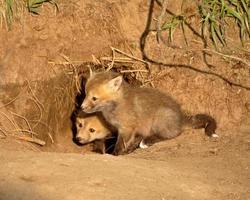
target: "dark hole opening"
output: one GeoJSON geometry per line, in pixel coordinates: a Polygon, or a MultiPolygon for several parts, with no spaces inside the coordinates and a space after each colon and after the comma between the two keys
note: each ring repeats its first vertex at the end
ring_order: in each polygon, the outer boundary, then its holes
{"type": "MultiPolygon", "coordinates": [[[[79,114],[81,111],[81,105],[84,100],[85,96],[86,96],[85,91],[86,78],[85,77],[81,77],[80,82],[80,90],[78,94],[76,95],[75,100],[75,106],[74,110],[71,115],[71,119],[72,125],[71,130],[72,128],[72,140],[76,145],[80,146],[84,146],[84,145],[78,142],[76,138],[77,130],[76,124],[76,120],[79,115],[79,114]]],[[[115,145],[117,140],[117,134],[114,132],[110,138],[105,139],[105,153],[110,154],[112,154],[114,150],[115,145]]],[[[100,152],[101,151],[97,148],[96,150],[94,147],[93,151],[98,152],[100,152]]]]}

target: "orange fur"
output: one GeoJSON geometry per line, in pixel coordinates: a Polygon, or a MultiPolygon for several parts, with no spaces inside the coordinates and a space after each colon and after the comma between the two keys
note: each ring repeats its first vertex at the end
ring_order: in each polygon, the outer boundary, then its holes
{"type": "Polygon", "coordinates": [[[86,97],[81,107],[84,112],[91,113],[101,111],[105,119],[118,130],[118,137],[114,154],[121,154],[133,150],[132,146],[134,146],[136,136],[140,136],[143,140],[153,142],[161,140],[174,138],[180,134],[184,123],[184,115],[181,110],[179,104],[169,96],[153,88],[135,88],[127,84],[119,74],[111,72],[106,72],[102,73],[98,73],[91,76],[88,80],[85,87],[86,97]]]}
{"type": "Polygon", "coordinates": [[[106,139],[105,138],[111,135],[111,131],[107,126],[105,122],[100,115],[101,114],[94,114],[90,115],[87,115],[83,117],[77,117],[76,121],[76,125],[77,131],[76,138],[80,144],[85,144],[89,143],[96,140],[106,139]]]}

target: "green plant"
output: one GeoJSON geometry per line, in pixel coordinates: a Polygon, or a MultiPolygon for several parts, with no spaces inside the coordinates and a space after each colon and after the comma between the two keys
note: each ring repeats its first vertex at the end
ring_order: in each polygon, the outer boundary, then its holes
{"type": "Polygon", "coordinates": [[[14,1],[12,0],[6,0],[6,17],[7,25],[10,26],[12,22],[13,18],[14,1]]]}
{"type": "Polygon", "coordinates": [[[29,11],[30,12],[34,14],[38,14],[37,15],[39,14],[39,9],[43,3],[49,3],[55,6],[58,11],[58,6],[56,2],[53,0],[27,0],[27,7],[29,11]]]}
{"type": "Polygon", "coordinates": [[[187,44],[187,41],[185,35],[185,31],[184,27],[185,21],[185,17],[182,15],[178,15],[180,16],[173,16],[170,22],[165,22],[161,28],[162,31],[168,30],[169,36],[168,38],[170,43],[171,42],[173,41],[173,35],[176,29],[176,28],[181,27],[182,29],[183,34],[186,42],[187,44]]]}
{"type": "Polygon", "coordinates": [[[27,9],[28,9],[28,11],[34,14],[39,14],[39,9],[42,5],[44,3],[49,3],[55,6],[58,11],[58,6],[55,0],[0,0],[0,22],[1,28],[5,22],[8,29],[10,29],[14,19],[20,18],[23,13],[24,8],[27,9]]]}
{"type": "Polygon", "coordinates": [[[17,0],[0,0],[0,17],[1,26],[2,28],[4,22],[9,30],[10,29],[13,21],[16,16],[17,16],[21,9],[22,10],[24,6],[24,5],[23,1],[17,0]]]}
{"type": "Polygon", "coordinates": [[[239,35],[241,40],[243,44],[246,39],[250,37],[249,21],[250,21],[250,0],[203,0],[199,6],[199,10],[202,18],[202,28],[204,35],[208,31],[213,42],[216,47],[218,46],[218,40],[222,45],[226,45],[226,33],[227,19],[233,18],[235,22],[239,28],[239,35]]]}

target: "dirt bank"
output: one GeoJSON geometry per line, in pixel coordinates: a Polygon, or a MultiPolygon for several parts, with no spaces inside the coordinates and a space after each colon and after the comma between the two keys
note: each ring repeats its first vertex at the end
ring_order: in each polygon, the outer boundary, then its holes
{"type": "Polygon", "coordinates": [[[0,200],[16,200],[39,199],[45,200],[74,199],[135,199],[157,199],[161,200],[166,199],[186,200],[193,199],[214,199],[219,200],[224,199],[233,200],[238,199],[245,200],[249,198],[249,185],[250,181],[249,170],[249,160],[246,155],[236,155],[224,154],[223,157],[217,155],[213,155],[206,157],[201,157],[197,155],[181,157],[165,157],[163,162],[156,159],[145,159],[141,156],[124,156],[116,157],[108,155],[88,155],[44,153],[1,151],[0,154],[1,163],[0,174],[0,200]]]}

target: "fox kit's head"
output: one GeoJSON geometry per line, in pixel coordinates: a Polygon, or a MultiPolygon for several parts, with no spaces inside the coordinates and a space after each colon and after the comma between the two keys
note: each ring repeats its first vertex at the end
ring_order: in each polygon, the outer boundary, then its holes
{"type": "Polygon", "coordinates": [[[76,139],[79,143],[84,144],[86,144],[96,140],[104,139],[105,138],[111,134],[111,132],[107,127],[105,124],[105,123],[101,117],[97,115],[88,115],[90,116],[82,117],[78,117],[76,120],[76,124],[77,130],[76,139]]]}
{"type": "Polygon", "coordinates": [[[82,110],[87,113],[92,113],[98,111],[102,111],[107,108],[111,106],[115,105],[116,100],[121,97],[122,93],[122,86],[123,80],[122,76],[116,73],[112,72],[101,72],[103,73],[99,73],[91,75],[87,81],[85,88],[85,92],[86,96],[81,106],[82,110]]]}

